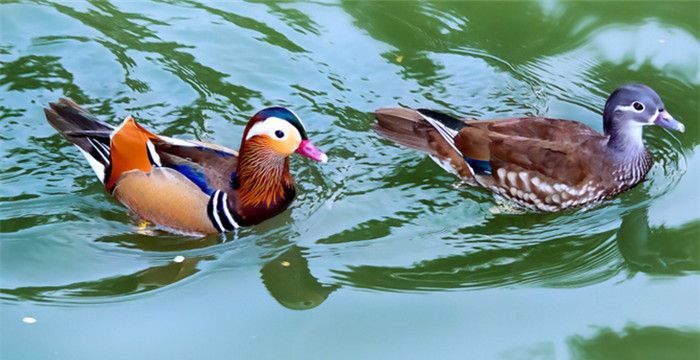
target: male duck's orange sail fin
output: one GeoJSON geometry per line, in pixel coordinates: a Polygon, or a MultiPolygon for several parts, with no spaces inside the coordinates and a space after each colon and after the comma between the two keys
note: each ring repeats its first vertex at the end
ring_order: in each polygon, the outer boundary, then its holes
{"type": "Polygon", "coordinates": [[[153,142],[159,140],[158,136],[153,134],[136,123],[130,115],[124,121],[112,134],[110,147],[111,155],[111,165],[105,185],[109,191],[113,191],[115,184],[122,174],[128,171],[135,170],[139,170],[146,173],[150,172],[154,165],[160,166],[160,159],[154,147],[153,142]]]}

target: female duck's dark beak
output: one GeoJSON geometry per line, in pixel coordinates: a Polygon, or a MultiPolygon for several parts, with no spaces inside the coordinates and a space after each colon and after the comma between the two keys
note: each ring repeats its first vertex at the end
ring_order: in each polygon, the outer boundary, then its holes
{"type": "Polygon", "coordinates": [[[296,153],[311,159],[325,164],[328,160],[328,156],[312,144],[310,140],[302,140],[296,151],[296,153]]]}
{"type": "Polygon", "coordinates": [[[668,129],[675,130],[681,132],[685,132],[685,126],[681,123],[676,120],[667,112],[664,110],[660,111],[658,115],[654,121],[654,124],[668,129]]]}

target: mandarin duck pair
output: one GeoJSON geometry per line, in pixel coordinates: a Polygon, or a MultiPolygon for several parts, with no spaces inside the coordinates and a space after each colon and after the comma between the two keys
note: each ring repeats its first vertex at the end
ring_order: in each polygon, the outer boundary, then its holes
{"type": "MultiPolygon", "coordinates": [[[[106,188],[116,199],[142,218],[167,230],[190,234],[217,233],[259,223],[284,211],[295,197],[295,187],[289,171],[289,156],[294,152],[324,164],[328,157],[311,143],[301,120],[292,110],[279,107],[267,108],[254,115],[245,128],[239,152],[221,146],[190,140],[181,140],[153,134],[128,117],[116,128],[101,122],[71,100],[63,99],[44,110],[49,123],[80,150],[106,188]]],[[[647,125],[655,125],[683,132],[685,127],[667,112],[659,96],[648,86],[633,83],[615,90],[608,99],[603,112],[604,135],[577,121],[532,117],[512,118],[482,121],[458,119],[432,110],[400,108],[377,109],[375,130],[389,140],[426,153],[441,166],[470,184],[485,188],[523,208],[547,212],[592,205],[629,189],[642,181],[652,165],[652,159],[642,140],[642,128],[647,125]]]]}

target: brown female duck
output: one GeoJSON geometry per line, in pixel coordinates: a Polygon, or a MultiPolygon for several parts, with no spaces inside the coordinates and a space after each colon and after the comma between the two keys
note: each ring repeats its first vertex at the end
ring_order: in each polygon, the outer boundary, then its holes
{"type": "Polygon", "coordinates": [[[257,224],[284,211],[295,197],[295,186],[289,171],[289,155],[295,152],[316,161],[327,162],[327,156],[315,147],[308,138],[303,124],[299,117],[289,109],[278,107],[264,109],[253,116],[244,130],[242,143],[239,153],[221,146],[177,139],[153,134],[136,123],[133,118],[127,117],[119,127],[115,128],[98,120],[71,100],[62,99],[45,110],[48,122],[63,136],[78,147],[107,189],[115,198],[142,218],[167,229],[182,233],[203,234],[222,232],[244,226],[257,224]]]}
{"type": "Polygon", "coordinates": [[[471,184],[483,187],[526,208],[543,211],[553,211],[592,204],[625,191],[642,181],[652,165],[652,159],[643,142],[642,130],[645,125],[656,125],[683,132],[685,127],[669,114],[659,96],[650,88],[641,84],[629,84],[616,89],[608,98],[603,113],[604,135],[579,122],[539,117],[524,117],[482,121],[457,119],[431,110],[396,108],[379,109],[375,113],[378,133],[395,142],[427,153],[439,164],[471,184]]]}

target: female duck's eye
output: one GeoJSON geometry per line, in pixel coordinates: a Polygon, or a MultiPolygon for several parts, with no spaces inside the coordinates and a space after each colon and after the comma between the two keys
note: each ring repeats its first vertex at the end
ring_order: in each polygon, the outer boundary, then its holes
{"type": "Polygon", "coordinates": [[[644,110],[644,105],[639,102],[634,102],[632,105],[635,110],[640,112],[644,110]]]}
{"type": "Polygon", "coordinates": [[[280,139],[284,137],[284,132],[280,130],[276,130],[275,132],[275,136],[280,139]]]}

